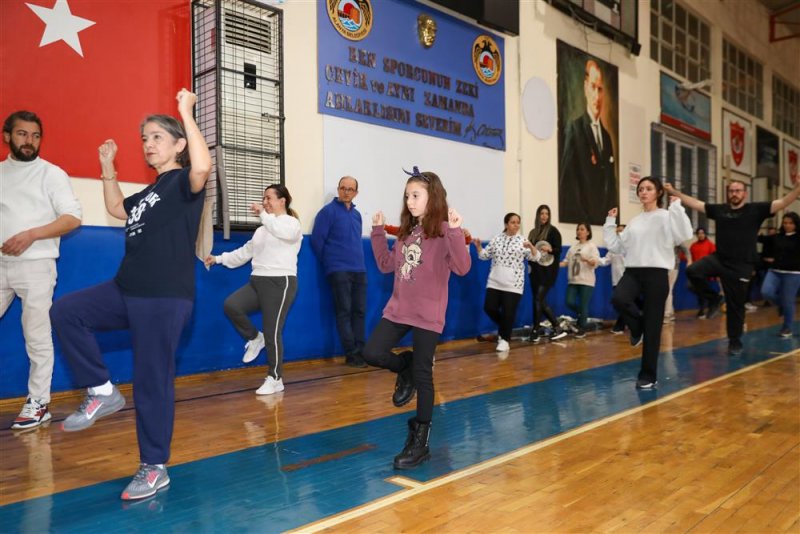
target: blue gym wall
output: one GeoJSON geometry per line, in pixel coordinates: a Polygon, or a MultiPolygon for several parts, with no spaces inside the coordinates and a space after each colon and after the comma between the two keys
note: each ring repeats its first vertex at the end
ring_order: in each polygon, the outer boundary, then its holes
{"type": "MultiPolygon", "coordinates": [[[[217,265],[208,273],[198,260],[196,267],[197,295],[193,317],[182,338],[177,357],[177,373],[183,375],[240,367],[243,342],[222,312],[222,304],[227,296],[246,282],[250,272],[249,264],[233,270],[217,265]]],[[[284,333],[285,361],[328,357],[341,354],[336,327],[330,290],[306,238],[299,254],[297,297],[289,313],[284,333]]],[[[67,293],[113,278],[124,252],[124,236],[121,228],[84,226],[62,239],[55,299],[67,293]]],[[[495,326],[482,311],[484,293],[490,262],[477,260],[474,247],[470,247],[474,266],[465,277],[451,276],[446,324],[442,340],[465,338],[496,330],[495,326]]],[[[17,298],[0,321],[0,398],[24,396],[27,392],[28,361],[20,324],[21,305],[17,298]]],[[[98,339],[114,382],[130,382],[132,378],[132,357],[130,339],[126,331],[98,333],[98,339]]],[[[374,328],[391,293],[393,275],[383,275],[376,268],[369,241],[365,239],[363,243],[368,270],[367,333],[374,328]]],[[[598,268],[597,283],[591,302],[590,316],[612,319],[615,315],[610,303],[610,268],[598,268]]],[[[52,391],[75,389],[57,340],[52,391]]],[[[676,310],[696,307],[696,301],[687,290],[683,266],[674,290],[676,310]]],[[[564,298],[566,287],[566,273],[562,272],[548,299],[556,314],[567,313],[564,298]]],[[[238,232],[227,242],[219,234],[215,236],[215,254],[238,248],[250,238],[250,232],[238,232]]],[[[530,324],[532,305],[528,285],[518,310],[517,325],[530,324]]],[[[265,364],[263,352],[256,363],[265,364]]],[[[261,316],[254,316],[257,326],[261,316]]]]}

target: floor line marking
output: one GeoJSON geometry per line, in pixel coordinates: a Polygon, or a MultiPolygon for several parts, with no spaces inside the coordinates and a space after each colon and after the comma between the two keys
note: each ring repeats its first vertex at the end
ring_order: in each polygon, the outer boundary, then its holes
{"type": "Polygon", "coordinates": [[[724,380],[729,379],[762,366],[796,355],[800,355],[800,348],[771,359],[748,366],[721,376],[686,388],[653,401],[592,422],[545,440],[528,445],[438,478],[409,489],[403,490],[334,516],[288,531],[292,533],[314,533],[333,527],[350,520],[356,519],[378,510],[428,491],[498,466],[549,446],[666,402],[724,380]]]}
{"type": "Polygon", "coordinates": [[[409,478],[404,476],[393,476],[385,479],[387,482],[395,484],[405,488],[411,489],[418,488],[424,485],[424,483],[409,478]]]}

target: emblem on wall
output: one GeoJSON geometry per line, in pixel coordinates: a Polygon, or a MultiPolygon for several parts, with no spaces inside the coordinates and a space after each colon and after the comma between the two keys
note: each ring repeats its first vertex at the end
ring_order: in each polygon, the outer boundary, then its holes
{"type": "Polygon", "coordinates": [[[755,156],[755,149],[753,126],[751,122],[724,109],[722,113],[723,123],[723,139],[722,162],[724,167],[748,176],[753,176],[755,156]]]}
{"type": "Polygon", "coordinates": [[[437,31],[437,23],[432,17],[426,14],[419,14],[417,21],[418,36],[420,44],[425,48],[429,48],[434,45],[437,31]]]}
{"type": "Polygon", "coordinates": [[[369,33],[373,24],[373,11],[370,0],[326,0],[327,13],[332,24],[339,34],[349,40],[358,41],[364,39],[369,33]]]}
{"type": "Polygon", "coordinates": [[[477,37],[473,43],[472,52],[472,60],[473,66],[480,80],[489,85],[493,85],[499,80],[502,70],[502,61],[497,44],[490,36],[484,34],[477,37]]]}
{"type": "Polygon", "coordinates": [[[737,166],[741,165],[745,149],[745,128],[737,122],[731,122],[729,126],[730,127],[729,136],[730,134],[731,154],[735,163],[737,166]]]}

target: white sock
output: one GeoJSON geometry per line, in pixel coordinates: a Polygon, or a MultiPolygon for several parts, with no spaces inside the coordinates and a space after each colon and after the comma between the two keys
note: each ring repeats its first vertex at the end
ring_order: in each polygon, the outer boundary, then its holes
{"type": "Polygon", "coordinates": [[[99,386],[88,388],[89,394],[94,395],[105,395],[103,396],[111,395],[113,391],[113,386],[111,382],[107,380],[107,382],[99,386]]]}

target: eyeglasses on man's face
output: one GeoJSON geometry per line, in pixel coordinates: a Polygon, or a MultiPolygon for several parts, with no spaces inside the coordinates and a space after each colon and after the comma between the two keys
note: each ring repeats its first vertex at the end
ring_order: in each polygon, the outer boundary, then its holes
{"type": "Polygon", "coordinates": [[[728,193],[743,193],[747,190],[743,189],[728,189],[728,193]]]}
{"type": "Polygon", "coordinates": [[[340,186],[339,185],[338,190],[344,193],[349,194],[355,193],[357,191],[355,188],[349,187],[340,186]]]}

